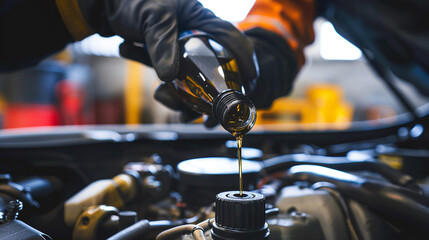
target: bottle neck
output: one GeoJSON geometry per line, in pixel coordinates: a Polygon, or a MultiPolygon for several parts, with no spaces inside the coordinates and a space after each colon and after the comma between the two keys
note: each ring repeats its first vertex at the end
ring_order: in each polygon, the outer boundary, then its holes
{"type": "Polygon", "coordinates": [[[213,115],[224,128],[235,136],[245,135],[253,127],[256,120],[256,109],[250,99],[243,94],[237,91],[231,89],[222,92],[214,99],[213,106],[213,115]]]}

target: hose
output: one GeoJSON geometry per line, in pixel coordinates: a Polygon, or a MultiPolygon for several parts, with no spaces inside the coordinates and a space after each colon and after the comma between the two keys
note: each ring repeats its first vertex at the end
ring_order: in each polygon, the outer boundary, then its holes
{"type": "Polygon", "coordinates": [[[135,240],[139,239],[143,236],[151,229],[150,224],[148,220],[142,220],[128,227],[108,238],[108,240],[135,240]]]}
{"type": "Polygon", "coordinates": [[[365,179],[348,173],[324,167],[312,165],[301,165],[290,168],[285,179],[290,182],[296,181],[319,182],[328,182],[335,185],[335,189],[340,193],[348,197],[367,205],[375,211],[387,217],[400,226],[406,227],[410,232],[421,233],[426,232],[429,225],[429,199],[426,197],[408,189],[383,182],[365,179]]]}
{"type": "Polygon", "coordinates": [[[263,161],[263,174],[269,174],[285,170],[297,165],[309,164],[314,165],[322,166],[344,171],[370,171],[378,173],[392,183],[416,191],[420,194],[424,192],[411,176],[404,174],[399,171],[392,168],[385,164],[379,162],[366,160],[364,161],[351,161],[344,157],[337,157],[319,156],[303,154],[289,154],[276,157],[263,161]]]}
{"type": "Polygon", "coordinates": [[[176,227],[166,230],[160,233],[156,238],[156,240],[166,240],[173,237],[177,237],[177,236],[191,233],[193,236],[195,240],[205,240],[204,233],[205,231],[209,230],[212,226],[214,219],[210,219],[208,220],[200,223],[196,225],[194,224],[189,224],[176,227]]]}
{"type": "Polygon", "coordinates": [[[194,232],[198,232],[200,231],[202,232],[203,231],[197,227],[199,226],[192,224],[186,224],[188,225],[184,225],[172,228],[164,231],[157,235],[156,240],[166,240],[173,237],[180,235],[189,234],[187,233],[192,233],[195,239],[200,239],[200,235],[194,232]]]}
{"type": "Polygon", "coordinates": [[[335,189],[335,185],[325,182],[318,182],[314,184],[313,184],[312,188],[316,190],[318,189],[322,189],[328,192],[337,202],[337,203],[342,211],[345,218],[345,222],[349,231],[350,239],[355,240],[361,240],[363,239],[362,235],[359,231],[359,227],[357,225],[356,221],[354,220],[352,212],[344,197],[335,189]]]}
{"type": "Polygon", "coordinates": [[[152,235],[152,234],[174,227],[198,220],[198,215],[191,218],[173,221],[167,220],[162,220],[154,221],[142,220],[124,229],[110,237],[108,240],[138,240],[142,238],[142,236],[152,235]]]}
{"type": "MultiPolygon", "coordinates": [[[[193,217],[189,218],[172,221],[168,220],[160,220],[154,221],[142,220],[122,230],[111,236],[108,240],[139,240],[143,237],[153,236],[160,232],[173,227],[179,226],[184,224],[193,223],[197,221],[202,218],[206,218],[208,209],[211,209],[211,207],[205,208],[200,209],[199,213],[193,217]]],[[[205,229],[210,229],[211,227],[209,220],[199,224],[197,224],[205,229]]]]}
{"type": "Polygon", "coordinates": [[[204,231],[206,231],[212,228],[213,224],[215,220],[213,217],[213,219],[209,219],[198,224],[196,225],[202,227],[204,231]]]}

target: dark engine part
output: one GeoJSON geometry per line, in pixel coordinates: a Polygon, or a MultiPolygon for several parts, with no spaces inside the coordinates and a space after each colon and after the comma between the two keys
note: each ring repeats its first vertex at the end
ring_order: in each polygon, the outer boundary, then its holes
{"type": "Polygon", "coordinates": [[[23,222],[19,220],[16,220],[1,224],[0,225],[0,239],[15,240],[53,240],[49,236],[31,227],[23,222]]]}
{"type": "MultiPolygon", "coordinates": [[[[215,193],[238,188],[237,170],[230,173],[230,169],[237,169],[238,165],[235,159],[231,159],[232,164],[226,165],[217,160],[214,164],[206,164],[202,158],[200,170],[181,171],[179,166],[177,174],[172,170],[180,160],[209,156],[234,156],[236,148],[226,153],[224,148],[226,139],[216,139],[207,141],[189,139],[167,140],[157,141],[153,139],[127,143],[99,143],[88,146],[63,147],[59,150],[50,148],[42,149],[47,152],[53,151],[87,155],[65,158],[69,163],[77,163],[74,168],[78,173],[82,168],[88,170],[83,174],[72,179],[54,164],[61,163],[60,156],[53,154],[48,163],[41,158],[33,159],[31,150],[26,152],[25,158],[28,163],[39,163],[35,168],[15,160],[14,155],[24,151],[15,150],[7,162],[9,167],[3,170],[13,174],[15,179],[13,183],[7,182],[8,188],[15,184],[20,185],[19,195],[29,195],[38,206],[32,209],[40,209],[45,203],[44,199],[50,199],[57,185],[52,179],[59,178],[63,197],[59,204],[47,204],[49,209],[35,213],[20,215],[19,219],[39,230],[47,233],[56,239],[72,239],[72,225],[65,230],[58,225],[63,225],[64,201],[92,181],[115,176],[125,165],[125,172],[138,188],[135,200],[126,201],[117,209],[133,211],[138,218],[121,225],[122,217],[120,211],[101,221],[97,232],[97,239],[153,239],[163,230],[182,225],[191,225],[214,217],[211,204],[215,199],[215,193]],[[157,152],[161,159],[157,161],[148,161],[145,157],[157,152]],[[207,154],[207,150],[204,145],[210,145],[211,154],[207,154]],[[50,226],[49,231],[38,224],[50,226]],[[211,197],[203,197],[206,192],[210,192],[211,197]],[[36,178],[23,179],[30,174],[36,178]],[[76,181],[77,177],[82,177],[82,181],[76,181]],[[105,161],[104,157],[109,157],[110,161],[105,161]],[[217,174],[213,169],[221,169],[217,174]],[[176,193],[179,189],[182,195],[176,193]]],[[[280,208],[281,214],[268,217],[266,221],[270,230],[270,239],[330,239],[352,240],[343,206],[339,203],[339,199],[328,188],[332,189],[344,198],[354,220],[353,224],[360,234],[359,240],[391,239],[420,239],[423,232],[422,213],[416,215],[414,210],[408,213],[408,217],[401,220],[402,216],[393,217],[398,211],[404,213],[410,209],[394,209],[388,199],[388,193],[395,197],[403,193],[410,201],[408,207],[420,206],[424,212],[427,207],[427,198],[420,197],[420,186],[410,177],[372,159],[354,162],[345,157],[314,156],[301,154],[291,154],[253,163],[259,166],[243,177],[249,181],[245,189],[264,194],[269,210],[271,204],[280,208]],[[325,167],[312,172],[286,173],[289,169],[298,170],[293,166],[307,164],[323,166],[343,171],[359,171],[359,176],[367,177],[369,171],[380,182],[358,178],[377,185],[366,184],[358,185],[346,178],[342,178],[344,172],[336,171],[334,179],[324,176],[325,167]],[[374,199],[365,200],[358,197],[367,198],[367,193],[378,199],[378,194],[384,194],[386,198],[380,198],[377,204],[370,204],[374,199]],[[385,185],[392,187],[384,191],[378,187],[385,185]],[[297,188],[294,195],[285,189],[297,188]],[[266,189],[271,189],[271,195],[267,195],[266,189]],[[386,183],[390,182],[398,186],[386,183]],[[386,204],[382,206],[384,199],[386,204]]],[[[276,138],[265,147],[258,144],[251,145],[265,150],[264,158],[290,152],[296,152],[292,145],[281,145],[276,138]],[[272,142],[277,147],[270,147],[272,142]]],[[[109,198],[100,198],[96,204],[115,205],[109,198]]],[[[121,197],[127,195],[120,183],[115,188],[121,197]]],[[[17,188],[13,191],[0,192],[1,196],[10,196],[17,188]]],[[[24,212],[31,208],[24,204],[24,212]]],[[[249,134],[248,143],[253,138],[249,134]]],[[[87,219],[81,218],[83,224],[87,219]]],[[[395,208],[403,208],[402,204],[395,208]]],[[[205,233],[211,235],[211,230],[205,233]]],[[[186,235],[182,239],[192,236],[186,235]]],[[[212,239],[206,235],[206,239],[212,239]]]]}
{"type": "MultiPolygon", "coordinates": [[[[331,240],[343,240],[350,239],[346,218],[343,211],[335,197],[327,191],[320,189],[314,189],[310,187],[306,187],[301,185],[296,185],[292,186],[288,186],[282,189],[274,206],[279,208],[281,212],[285,212],[296,211],[305,213],[313,218],[318,219],[322,228],[325,238],[331,240]]],[[[394,230],[379,216],[378,216],[363,205],[349,198],[348,203],[352,215],[357,224],[358,230],[362,235],[362,239],[368,240],[389,239],[397,239],[394,230]]],[[[308,232],[315,229],[307,227],[308,232]]],[[[270,224],[270,228],[274,235],[274,231],[270,224]]]]}
{"type": "Polygon", "coordinates": [[[32,196],[34,199],[41,203],[46,199],[52,197],[53,194],[59,191],[63,187],[61,181],[53,177],[29,177],[31,178],[26,178],[19,181],[18,180],[18,184],[22,185],[32,196]]]}
{"type": "Polygon", "coordinates": [[[113,235],[106,240],[135,240],[148,239],[152,239],[160,232],[170,228],[179,226],[190,223],[187,219],[174,221],[164,220],[154,221],[150,221],[143,219],[125,228],[113,235]]]}
{"type": "Polygon", "coordinates": [[[424,149],[420,149],[398,148],[393,146],[385,145],[380,145],[376,147],[376,151],[381,162],[388,164],[396,169],[398,169],[405,173],[413,176],[418,179],[426,178],[429,174],[429,150],[424,149]]]}
{"type": "Polygon", "coordinates": [[[299,165],[308,164],[322,166],[344,171],[371,171],[379,174],[394,184],[406,187],[415,191],[422,192],[420,187],[411,176],[404,174],[399,171],[392,168],[387,165],[371,159],[362,161],[351,161],[345,157],[339,157],[317,156],[302,154],[290,154],[288,155],[284,155],[272,158],[264,161],[264,166],[263,170],[265,174],[268,174],[288,169],[294,166],[299,165]]]}
{"type": "MultiPolygon", "coordinates": [[[[238,159],[216,157],[209,157],[207,158],[200,158],[187,160],[180,163],[177,166],[180,177],[180,191],[184,202],[191,205],[198,206],[207,206],[214,202],[217,193],[227,191],[238,189],[238,159]]],[[[259,162],[243,160],[243,181],[244,189],[255,190],[261,166],[259,162]]]]}
{"type": "Polygon", "coordinates": [[[212,236],[214,240],[259,240],[268,239],[270,232],[268,228],[268,224],[265,221],[265,199],[263,195],[257,193],[247,192],[243,192],[241,196],[239,191],[231,191],[227,192],[219,193],[216,197],[215,221],[212,230],[212,236]]]}
{"type": "Polygon", "coordinates": [[[1,212],[0,219],[0,239],[17,240],[30,240],[45,239],[47,240],[52,239],[48,235],[44,234],[24,223],[15,219],[18,217],[19,213],[23,208],[23,204],[20,200],[16,199],[9,202],[5,209],[1,212]]]}
{"type": "Polygon", "coordinates": [[[4,210],[9,202],[13,200],[18,199],[23,202],[28,209],[34,209],[40,207],[40,204],[34,200],[32,194],[30,193],[31,189],[27,188],[26,187],[11,180],[11,176],[8,174],[0,174],[0,210],[4,210]]]}
{"type": "Polygon", "coordinates": [[[41,214],[49,211],[61,201],[61,190],[63,186],[62,182],[58,179],[54,177],[30,177],[14,182],[9,174],[0,174],[0,211],[4,209],[10,201],[21,200],[25,207],[22,214],[30,216],[36,214],[41,214]]]}
{"type": "Polygon", "coordinates": [[[317,218],[303,212],[291,212],[290,214],[282,213],[268,219],[267,218],[267,222],[269,226],[270,232],[270,239],[293,240],[305,240],[309,239],[314,240],[324,240],[328,239],[324,237],[323,231],[317,218]]]}
{"type": "Polygon", "coordinates": [[[39,231],[23,222],[16,220],[19,214],[25,217],[30,224],[38,228],[47,224],[39,223],[34,225],[35,221],[30,218],[36,215],[45,213],[53,208],[59,202],[59,190],[61,189],[62,185],[58,179],[42,177],[29,177],[14,183],[9,174],[1,174],[0,179],[0,210],[2,214],[1,216],[0,231],[0,239],[4,237],[7,239],[14,240],[51,239],[49,236],[39,231]]]}
{"type": "Polygon", "coordinates": [[[129,173],[135,171],[138,175],[139,180],[140,178],[139,185],[140,197],[144,196],[145,202],[153,202],[161,199],[167,196],[171,190],[172,180],[174,173],[173,168],[169,165],[154,164],[139,162],[131,162],[124,166],[124,171],[129,173]]]}
{"type": "Polygon", "coordinates": [[[150,225],[148,220],[142,220],[119,232],[108,238],[108,240],[137,240],[142,238],[142,236],[145,236],[150,229],[150,225]]]}
{"type": "Polygon", "coordinates": [[[344,195],[366,205],[376,213],[384,217],[388,222],[405,231],[409,234],[417,239],[421,239],[422,234],[427,231],[427,226],[429,226],[429,202],[426,197],[406,188],[400,187],[387,183],[365,179],[354,175],[320,166],[308,165],[299,165],[291,168],[288,172],[287,181],[304,181],[312,183],[317,182],[328,182],[334,185],[335,190],[344,195]]]}

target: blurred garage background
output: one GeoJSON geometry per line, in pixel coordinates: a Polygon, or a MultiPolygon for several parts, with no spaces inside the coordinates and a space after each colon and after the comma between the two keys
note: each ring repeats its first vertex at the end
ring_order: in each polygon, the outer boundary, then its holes
{"type": "MultiPolygon", "coordinates": [[[[119,37],[103,38],[98,35],[93,35],[82,41],[70,45],[62,52],[46,60],[33,68],[7,74],[0,74],[0,103],[1,129],[12,128],[62,125],[105,124],[178,123],[178,113],[169,110],[153,99],[153,92],[160,83],[153,69],[119,57],[118,46],[123,40],[119,37]]],[[[306,49],[307,62],[295,82],[294,89],[290,96],[278,99],[269,110],[263,110],[259,112],[256,129],[269,129],[273,127],[279,130],[291,131],[296,130],[307,130],[346,129],[355,123],[382,124],[395,122],[405,111],[397,100],[368,66],[360,51],[336,33],[331,24],[322,19],[315,21],[316,41],[306,49]]],[[[244,19],[255,0],[218,1],[200,0],[204,5],[226,20],[237,22],[244,19]]],[[[428,99],[423,97],[409,85],[397,79],[396,83],[410,99],[414,106],[423,108],[428,99]]]]}

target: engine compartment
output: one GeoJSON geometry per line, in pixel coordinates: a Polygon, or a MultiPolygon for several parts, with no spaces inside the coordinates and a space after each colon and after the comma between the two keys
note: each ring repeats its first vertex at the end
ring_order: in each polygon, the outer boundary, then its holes
{"type": "MultiPolygon", "coordinates": [[[[0,209],[3,214],[0,226],[0,235],[12,239],[153,239],[200,239],[191,235],[195,230],[176,233],[165,238],[159,235],[162,231],[181,226],[199,226],[205,233],[205,239],[211,239],[216,209],[214,202],[219,193],[238,190],[236,147],[231,135],[219,129],[207,130],[200,126],[174,125],[142,125],[137,127],[107,126],[62,127],[36,130],[31,134],[14,131],[2,133],[0,137],[0,154],[2,161],[2,173],[0,177],[0,209]]],[[[265,215],[261,217],[268,225],[270,239],[425,239],[426,228],[429,224],[429,199],[428,195],[429,157],[426,131],[416,137],[411,136],[416,123],[404,123],[386,128],[371,128],[352,130],[291,133],[271,132],[254,132],[245,137],[243,147],[243,174],[246,192],[263,195],[265,202],[265,215]],[[401,131],[407,131],[407,136],[401,135],[401,131]]]]}

